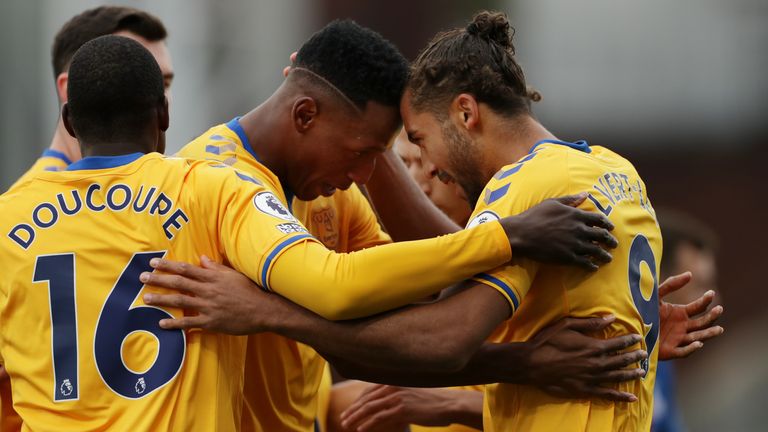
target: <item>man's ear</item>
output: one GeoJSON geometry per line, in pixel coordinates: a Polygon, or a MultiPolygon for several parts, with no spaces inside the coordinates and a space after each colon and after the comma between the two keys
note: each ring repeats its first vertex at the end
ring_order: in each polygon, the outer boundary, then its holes
{"type": "Polygon", "coordinates": [[[161,131],[164,132],[169,128],[169,121],[170,123],[169,114],[169,107],[168,98],[164,95],[162,103],[158,108],[157,112],[158,116],[158,124],[161,131]]]}
{"type": "Polygon", "coordinates": [[[459,124],[463,125],[467,131],[471,131],[479,125],[480,117],[479,107],[476,99],[471,94],[461,93],[454,100],[451,105],[452,114],[458,117],[459,124]]]}
{"type": "Polygon", "coordinates": [[[56,81],[56,87],[58,100],[60,105],[62,105],[67,102],[68,72],[63,72],[57,76],[56,81]]]}
{"type": "Polygon", "coordinates": [[[70,119],[70,113],[67,101],[65,102],[62,107],[61,111],[61,115],[64,126],[67,131],[72,138],[77,138],[74,129],[71,124],[70,119]]]}
{"type": "Polygon", "coordinates": [[[292,118],[295,129],[300,133],[304,133],[314,126],[314,120],[318,113],[318,109],[316,101],[313,98],[304,96],[296,100],[292,108],[292,118]]]}

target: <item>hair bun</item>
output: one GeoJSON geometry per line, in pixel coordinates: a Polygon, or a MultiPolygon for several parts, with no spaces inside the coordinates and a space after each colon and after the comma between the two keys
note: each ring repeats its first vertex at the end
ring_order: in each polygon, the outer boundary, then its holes
{"type": "Polygon", "coordinates": [[[491,12],[485,11],[477,14],[466,28],[467,33],[487,40],[498,44],[505,48],[513,48],[512,39],[509,22],[505,14],[500,12],[491,12]]]}

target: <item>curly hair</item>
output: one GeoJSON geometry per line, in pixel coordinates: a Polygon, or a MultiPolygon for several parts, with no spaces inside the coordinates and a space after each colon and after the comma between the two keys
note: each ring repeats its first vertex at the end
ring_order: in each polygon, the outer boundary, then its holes
{"type": "Polygon", "coordinates": [[[523,113],[530,113],[531,102],[540,100],[542,95],[527,86],[522,68],[514,59],[515,51],[512,39],[514,33],[504,13],[484,11],[477,14],[465,28],[459,28],[438,34],[420,54],[412,65],[409,86],[412,104],[418,110],[426,110],[442,117],[446,115],[448,103],[459,93],[471,93],[477,100],[490,106],[494,111],[510,117],[523,113]]]}
{"type": "Polygon", "coordinates": [[[389,106],[398,106],[406,85],[408,76],[408,62],[395,46],[381,35],[350,20],[335,20],[311,37],[298,51],[294,67],[307,69],[328,81],[361,109],[365,109],[365,104],[370,100],[389,106]]]}

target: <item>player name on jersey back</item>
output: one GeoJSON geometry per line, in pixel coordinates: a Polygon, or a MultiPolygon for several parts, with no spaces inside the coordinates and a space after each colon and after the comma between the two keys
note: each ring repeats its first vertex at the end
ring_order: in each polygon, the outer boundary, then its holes
{"type": "Polygon", "coordinates": [[[34,207],[28,219],[15,225],[7,234],[10,239],[25,250],[33,244],[39,230],[55,228],[56,224],[64,217],[74,217],[84,211],[97,213],[106,211],[115,212],[130,211],[137,214],[142,213],[163,217],[162,227],[166,236],[170,241],[174,236],[174,232],[180,230],[190,219],[181,207],[170,213],[174,206],[173,200],[156,186],[141,184],[137,190],[125,184],[115,184],[106,189],[99,183],[92,183],[84,190],[74,189],[56,194],[55,199],[41,202],[34,207]],[[96,199],[97,192],[102,192],[103,196],[101,200],[96,199]]]}

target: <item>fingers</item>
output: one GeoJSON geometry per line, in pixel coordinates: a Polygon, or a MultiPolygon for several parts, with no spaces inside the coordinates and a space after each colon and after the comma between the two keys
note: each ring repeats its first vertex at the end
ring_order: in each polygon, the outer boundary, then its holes
{"type": "Polygon", "coordinates": [[[713,300],[715,296],[715,291],[710,290],[705,292],[702,296],[690,303],[685,306],[686,313],[690,316],[694,316],[704,312],[709,305],[713,300]]]}
{"type": "Polygon", "coordinates": [[[612,255],[608,252],[599,246],[595,244],[590,242],[591,243],[581,244],[575,247],[574,249],[578,254],[586,256],[592,258],[595,264],[605,264],[612,261],[612,255]]]}
{"type": "Polygon", "coordinates": [[[630,347],[638,343],[642,340],[641,336],[637,334],[629,334],[631,335],[626,335],[609,339],[602,341],[603,353],[611,353],[621,351],[630,347]]]}
{"type": "Polygon", "coordinates": [[[201,267],[205,269],[219,271],[237,271],[223,264],[215,262],[203,254],[201,257],[201,267]]]}
{"type": "Polygon", "coordinates": [[[150,266],[157,270],[164,272],[183,276],[189,278],[201,281],[206,281],[211,279],[213,275],[211,271],[188,263],[180,262],[157,258],[153,258],[150,262],[150,266]]]}
{"type": "Polygon", "coordinates": [[[686,346],[674,348],[671,353],[670,357],[663,360],[681,359],[690,356],[694,352],[702,348],[704,343],[697,341],[686,346]]]}
{"type": "Polygon", "coordinates": [[[713,308],[703,316],[689,321],[687,324],[687,331],[689,332],[703,329],[709,327],[717,321],[723,312],[723,307],[719,305],[713,308]]]}
{"type": "Polygon", "coordinates": [[[595,375],[594,380],[597,383],[614,383],[630,381],[642,378],[645,374],[644,370],[640,368],[634,369],[612,370],[595,375]]]}
{"type": "Polygon", "coordinates": [[[583,203],[587,197],[587,193],[584,192],[579,194],[563,196],[555,199],[557,201],[561,203],[572,207],[576,207],[583,203]]]}
{"type": "Polygon", "coordinates": [[[187,316],[176,319],[164,319],[160,320],[159,324],[162,329],[170,330],[179,329],[201,328],[205,328],[208,322],[208,318],[204,316],[199,315],[197,316],[187,316]]]}
{"type": "Polygon", "coordinates": [[[722,334],[725,330],[720,326],[715,326],[710,328],[690,333],[685,337],[684,342],[685,343],[701,342],[705,340],[713,338],[722,334]]]}
{"type": "Polygon", "coordinates": [[[602,364],[602,368],[607,372],[614,370],[626,368],[626,367],[636,363],[648,357],[648,352],[641,350],[636,350],[629,352],[610,355],[598,361],[602,364]]]}
{"type": "Polygon", "coordinates": [[[659,286],[659,298],[662,298],[668,294],[677,290],[689,283],[692,278],[692,272],[684,272],[684,273],[669,277],[659,286]]]}
{"type": "Polygon", "coordinates": [[[612,235],[606,229],[593,227],[585,227],[584,231],[585,235],[585,239],[589,240],[589,241],[598,243],[610,248],[615,248],[618,246],[618,242],[616,238],[612,235]]]}
{"type": "Polygon", "coordinates": [[[601,317],[587,318],[565,318],[565,327],[581,332],[592,332],[601,330],[611,324],[615,319],[615,315],[612,314],[601,317]]]}
{"type": "Polygon", "coordinates": [[[577,209],[578,219],[588,225],[593,227],[604,228],[610,231],[614,230],[614,224],[602,213],[577,209]]]}
{"type": "Polygon", "coordinates": [[[297,51],[293,51],[289,57],[290,61],[292,64],[295,63],[297,56],[297,51]]]}
{"type": "Polygon", "coordinates": [[[637,397],[633,394],[619,391],[614,389],[597,386],[592,386],[590,387],[586,387],[584,391],[588,396],[597,397],[604,399],[609,400],[620,402],[637,402],[637,397]]]}
{"type": "Polygon", "coordinates": [[[202,286],[199,282],[186,277],[173,274],[163,274],[144,272],[140,274],[139,278],[142,283],[149,285],[166,288],[187,293],[198,294],[201,292],[202,286]]]}
{"type": "Polygon", "coordinates": [[[380,422],[386,420],[387,416],[387,409],[399,403],[399,398],[393,393],[392,389],[386,386],[382,386],[361,397],[346,410],[341,414],[342,426],[348,430],[363,430],[362,426],[366,425],[371,428],[376,422],[380,422]]]}
{"type": "Polygon", "coordinates": [[[167,307],[190,310],[198,310],[202,305],[200,299],[190,296],[179,294],[156,294],[148,293],[143,296],[144,301],[147,305],[163,307],[167,307]]]}

